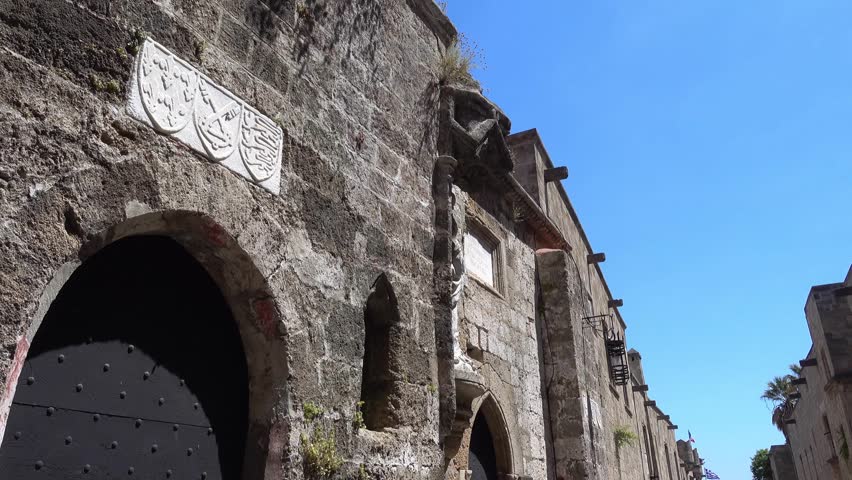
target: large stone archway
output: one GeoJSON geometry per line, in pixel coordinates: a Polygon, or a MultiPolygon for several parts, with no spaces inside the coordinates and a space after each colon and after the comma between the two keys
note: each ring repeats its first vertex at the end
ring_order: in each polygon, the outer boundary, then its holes
{"type": "Polygon", "coordinates": [[[514,455],[510,433],[506,419],[500,404],[491,392],[487,392],[480,401],[474,417],[474,421],[471,433],[471,451],[473,453],[475,436],[478,426],[480,430],[487,430],[488,435],[482,435],[479,440],[490,440],[494,455],[494,469],[497,480],[513,478],[515,473],[514,455]]]}
{"type": "Polygon", "coordinates": [[[518,453],[513,444],[513,437],[509,422],[494,391],[486,388],[482,380],[477,374],[462,373],[456,376],[457,396],[458,402],[454,427],[445,447],[447,458],[454,462],[457,468],[467,473],[465,477],[474,480],[509,480],[519,478],[516,469],[520,461],[514,456],[518,453]]]}
{"type": "MultiPolygon", "coordinates": [[[[181,246],[210,278],[230,312],[238,343],[244,352],[247,378],[247,430],[244,442],[242,480],[256,480],[271,478],[280,473],[286,442],[286,419],[275,415],[275,407],[286,399],[287,360],[284,328],[275,302],[263,275],[250,257],[223,227],[204,214],[186,211],[146,212],[126,220],[90,237],[81,250],[80,256],[84,266],[102,252],[141,236],[152,236],[181,246]]],[[[10,408],[17,386],[27,382],[28,377],[21,378],[21,372],[31,346],[37,347],[39,332],[57,296],[75,272],[84,269],[79,261],[72,261],[61,266],[42,293],[38,308],[19,339],[12,368],[6,374],[6,389],[0,409],[1,433],[5,431],[10,408]]]]}
{"type": "Polygon", "coordinates": [[[124,476],[180,478],[237,479],[241,477],[248,418],[248,387],[246,362],[237,327],[221,293],[201,266],[177,242],[162,236],[133,236],[114,242],[86,260],[62,288],[35,335],[20,375],[7,426],[9,432],[0,448],[0,478],[74,477],[84,473],[98,479],[124,476]]]}

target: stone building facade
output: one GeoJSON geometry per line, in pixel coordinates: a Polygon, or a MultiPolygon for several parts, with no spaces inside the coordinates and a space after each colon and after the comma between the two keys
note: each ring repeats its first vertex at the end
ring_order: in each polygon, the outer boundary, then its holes
{"type": "Polygon", "coordinates": [[[6,135],[0,140],[0,378],[0,471],[20,479],[41,474],[218,479],[383,478],[404,479],[700,479],[698,452],[675,439],[676,426],[650,396],[639,353],[626,347],[625,324],[599,266],[606,256],[593,250],[562,185],[568,170],[554,167],[536,130],[512,134],[509,118],[478,91],[443,81],[438,64],[457,32],[433,1],[196,0],[0,0],[0,122],[6,135]]]}
{"type": "Polygon", "coordinates": [[[813,345],[806,358],[801,361],[802,373],[795,382],[798,391],[793,394],[794,404],[784,418],[784,429],[788,442],[786,446],[773,446],[770,452],[774,472],[779,480],[788,479],[812,480],[852,478],[852,467],[849,462],[849,436],[852,431],[852,349],[849,342],[852,331],[852,267],[843,282],[816,286],[810,290],[805,306],[805,313],[813,345]]]}
{"type": "Polygon", "coordinates": [[[797,480],[796,467],[789,444],[771,446],[769,452],[770,467],[774,480],[797,480]]]}

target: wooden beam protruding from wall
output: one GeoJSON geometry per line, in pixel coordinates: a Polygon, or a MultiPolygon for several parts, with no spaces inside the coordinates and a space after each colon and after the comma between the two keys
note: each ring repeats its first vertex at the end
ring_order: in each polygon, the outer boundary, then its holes
{"type": "Polygon", "coordinates": [[[550,168],[544,170],[544,179],[547,183],[555,181],[559,181],[567,179],[569,175],[568,168],[564,166],[560,167],[550,168]]]}
{"type": "Polygon", "coordinates": [[[587,261],[589,264],[593,264],[602,263],[606,261],[606,254],[604,253],[596,253],[592,254],[587,255],[587,261]]]}

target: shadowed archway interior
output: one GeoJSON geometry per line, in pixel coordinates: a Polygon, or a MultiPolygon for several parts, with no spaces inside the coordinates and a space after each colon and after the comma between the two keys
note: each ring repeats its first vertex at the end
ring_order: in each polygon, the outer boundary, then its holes
{"type": "Polygon", "coordinates": [[[469,461],[469,468],[472,472],[472,480],[497,480],[497,457],[494,446],[494,441],[486,420],[484,416],[480,414],[475,421],[471,433],[469,461]]]}
{"type": "Polygon", "coordinates": [[[248,419],[248,378],[246,360],[237,326],[224,297],[202,266],[172,238],[154,236],[135,236],[111,244],[83,263],[61,290],[37,332],[20,375],[0,455],[0,478],[52,478],[76,478],[83,473],[95,478],[195,478],[205,480],[237,480],[241,475],[248,419]]]}

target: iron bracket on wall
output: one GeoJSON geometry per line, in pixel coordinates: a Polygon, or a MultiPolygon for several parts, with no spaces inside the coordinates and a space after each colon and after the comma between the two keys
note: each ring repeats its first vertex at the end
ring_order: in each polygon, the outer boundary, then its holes
{"type": "Polygon", "coordinates": [[[613,316],[612,314],[603,314],[591,316],[583,317],[584,327],[588,327],[597,333],[601,333],[605,334],[607,331],[607,327],[606,320],[607,318],[611,320],[613,316]]]}

